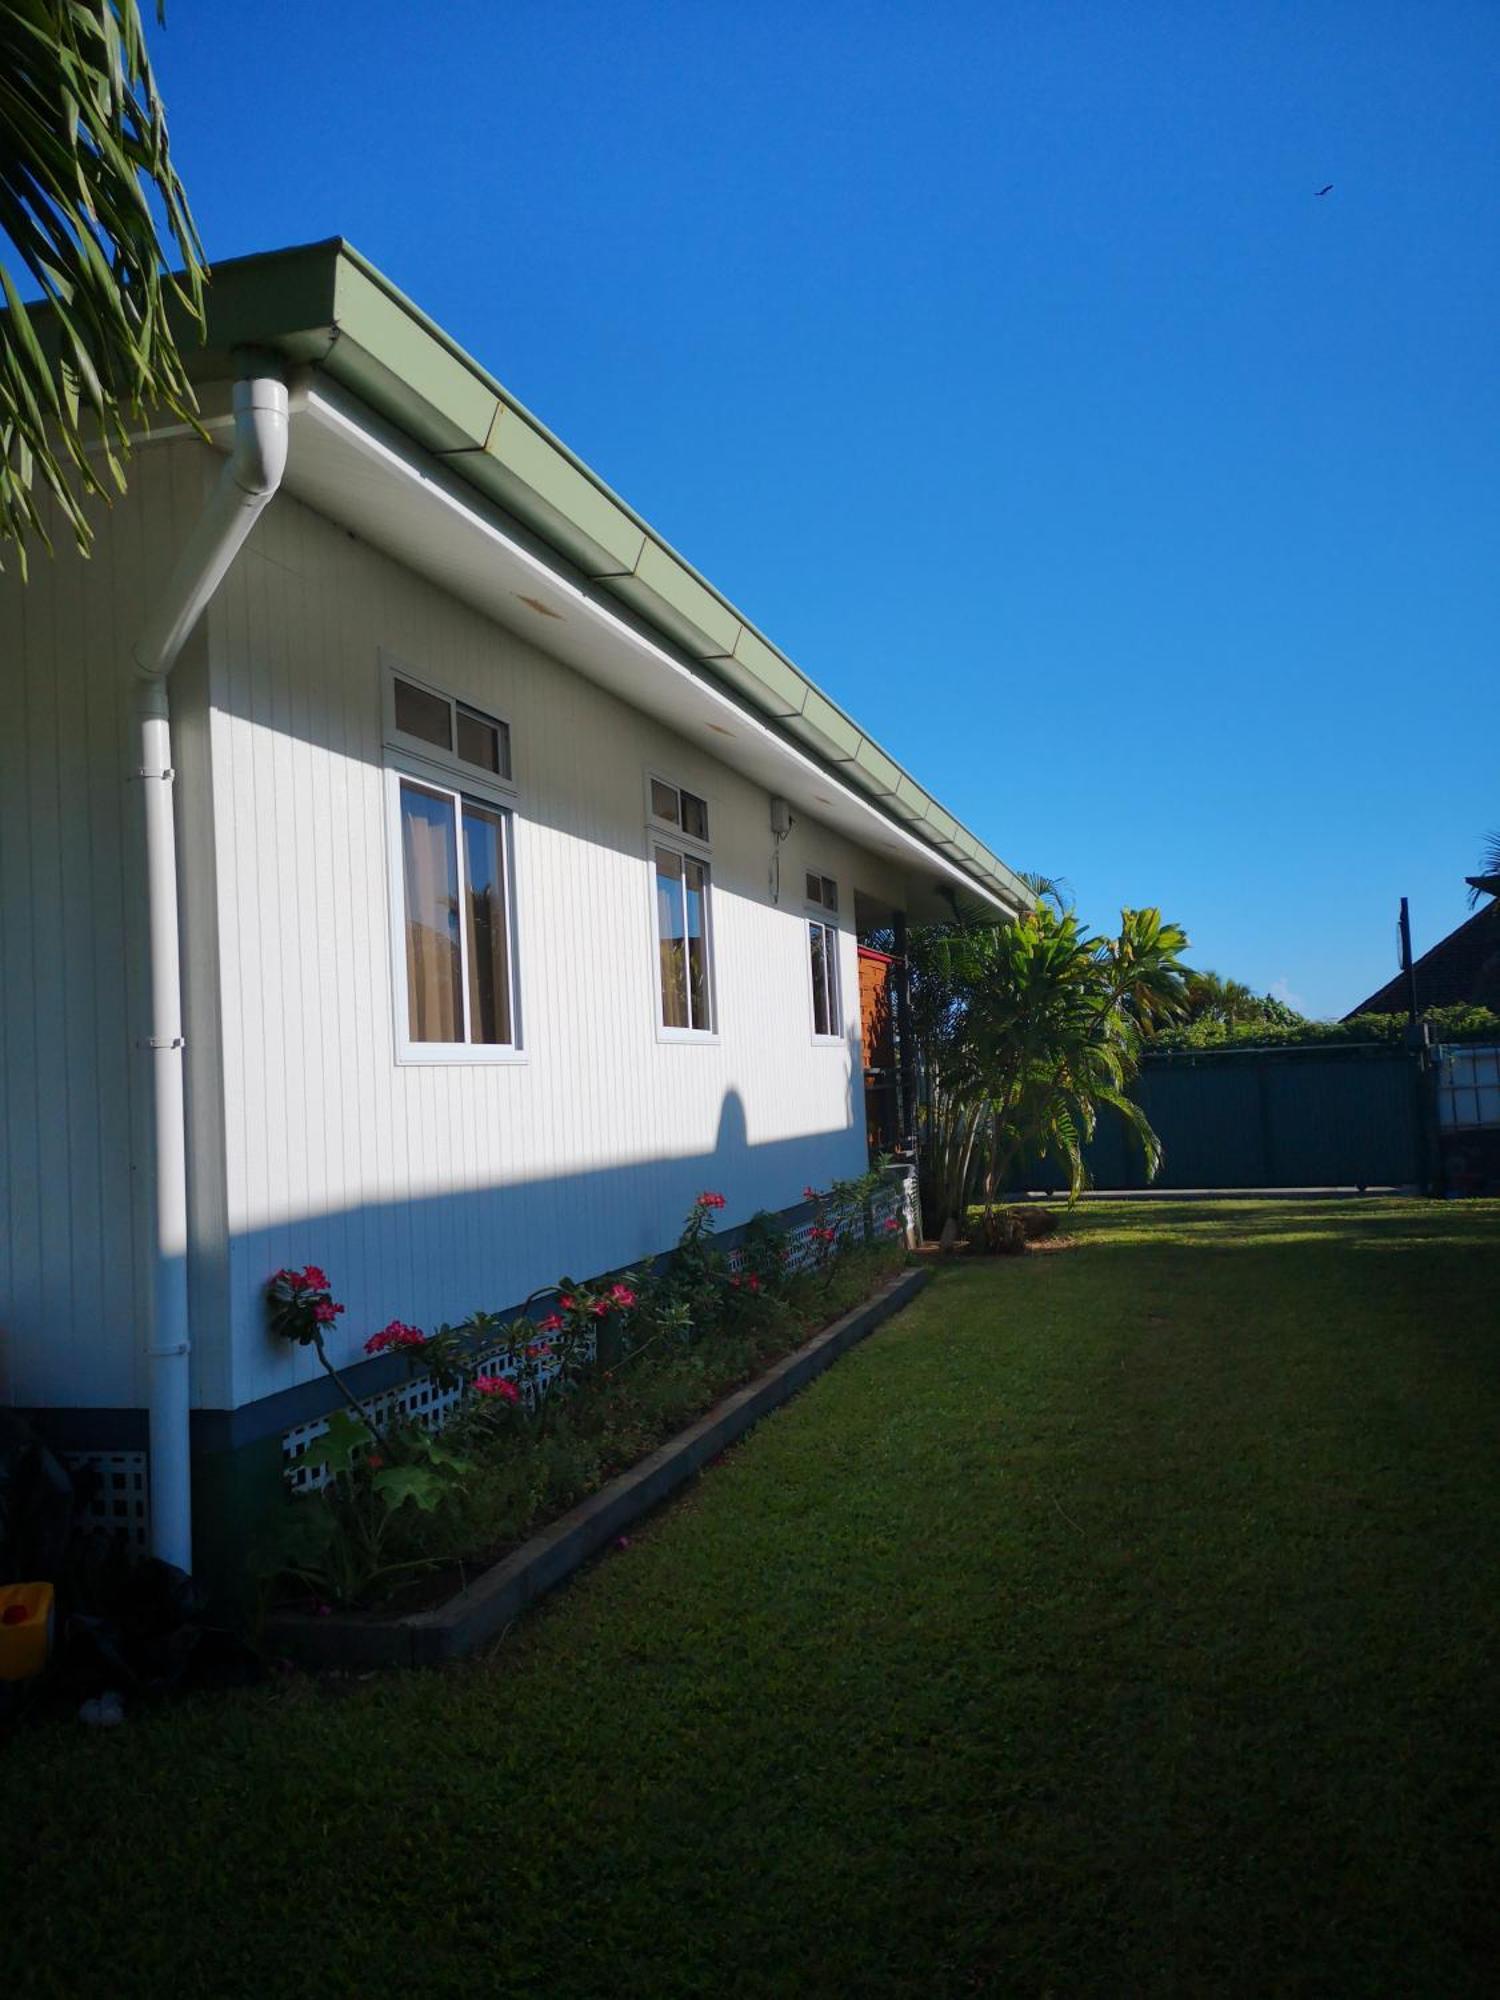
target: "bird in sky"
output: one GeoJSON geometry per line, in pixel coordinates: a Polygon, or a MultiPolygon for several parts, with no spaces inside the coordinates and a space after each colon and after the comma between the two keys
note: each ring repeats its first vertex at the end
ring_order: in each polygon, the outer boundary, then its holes
{"type": "Polygon", "coordinates": [[[1332,191],[1334,184],[1329,183],[1315,191],[1315,197],[1321,197],[1325,196],[1332,191]]]}

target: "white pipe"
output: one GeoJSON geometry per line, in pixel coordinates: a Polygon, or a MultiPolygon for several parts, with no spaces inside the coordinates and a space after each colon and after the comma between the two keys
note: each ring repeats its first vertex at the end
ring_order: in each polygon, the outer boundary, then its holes
{"type": "Polygon", "coordinates": [[[152,1070],[153,1141],[152,1204],[153,1215],[152,1302],[148,1342],[151,1547],[154,1554],[186,1570],[191,1570],[191,1508],[187,1195],[188,1177],[172,754],[168,680],[179,654],[285,472],[288,441],[288,392],[282,380],[262,374],[245,376],[234,388],[234,441],[231,453],[131,658],[139,674],[139,779],[143,786],[150,977],[149,1029],[143,1045],[152,1070]]]}

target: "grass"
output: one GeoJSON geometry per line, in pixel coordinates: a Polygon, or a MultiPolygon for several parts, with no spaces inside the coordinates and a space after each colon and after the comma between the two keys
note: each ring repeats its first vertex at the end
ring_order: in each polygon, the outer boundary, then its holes
{"type": "Polygon", "coordinates": [[[187,1701],[101,1737],[66,1724],[23,1734],[0,1759],[0,1879],[6,1992],[274,1995],[319,1991],[569,1995],[1478,1994],[1494,1986],[1499,1812],[1493,1678],[1500,1623],[1500,1492],[1495,1475],[1500,1204],[1244,1203],[1087,1206],[1066,1254],[954,1266],[919,1301],[712,1470],[688,1497],[511,1634],[492,1660],[436,1675],[283,1684],[241,1696],[187,1701]]]}

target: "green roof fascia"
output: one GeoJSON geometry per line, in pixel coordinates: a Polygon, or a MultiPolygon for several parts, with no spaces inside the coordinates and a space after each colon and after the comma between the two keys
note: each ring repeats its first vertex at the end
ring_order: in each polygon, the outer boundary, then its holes
{"type": "Polygon", "coordinates": [[[193,373],[212,374],[213,360],[243,346],[266,346],[297,362],[313,362],[554,546],[742,696],[950,859],[959,859],[992,892],[1030,903],[1026,887],[944,809],[581,460],[425,313],[344,239],[335,239],[216,264],[207,296],[207,333],[193,373]]]}

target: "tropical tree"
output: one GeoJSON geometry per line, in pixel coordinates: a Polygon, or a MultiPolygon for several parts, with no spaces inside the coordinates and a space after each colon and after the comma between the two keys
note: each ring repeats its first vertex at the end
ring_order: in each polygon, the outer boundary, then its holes
{"type": "Polygon", "coordinates": [[[1470,888],[1469,903],[1471,908],[1477,906],[1484,895],[1500,896],[1500,832],[1492,832],[1487,838],[1478,874],[1466,878],[1470,888]]]}
{"type": "Polygon", "coordinates": [[[1304,1018],[1285,1002],[1270,994],[1258,995],[1246,984],[1208,970],[1191,970],[1186,973],[1186,1019],[1189,1023],[1212,1022],[1230,1028],[1248,1023],[1278,1026],[1295,1026],[1304,1018]]]}
{"type": "Polygon", "coordinates": [[[15,544],[23,573],[29,535],[51,547],[41,494],[49,494],[85,554],[92,543],[85,501],[122,491],[131,425],[152,405],[190,421],[196,405],[173,329],[174,307],[201,325],[205,269],[198,235],[169,153],[167,128],[136,0],[0,0],[0,283],[6,310],[0,318],[0,537],[15,544]],[[44,297],[45,313],[23,305],[17,282],[22,270],[44,297]]]}
{"type": "Polygon", "coordinates": [[[1086,933],[1075,914],[1044,901],[1010,924],[991,926],[952,924],[917,933],[911,943],[913,1025],[924,1088],[920,1141],[924,1204],[951,1241],[974,1199],[990,1213],[1018,1156],[1046,1156],[1062,1162],[1075,1197],[1087,1182],[1084,1153],[1102,1105],[1112,1106],[1136,1134],[1153,1174],[1161,1156],[1155,1133],[1127,1090],[1136,1072],[1144,1022],[1159,1024],[1182,1018],[1186,991],[1178,954],[1188,945],[1184,932],[1152,910],[1122,912],[1119,935],[1108,939],[1086,933]]]}

